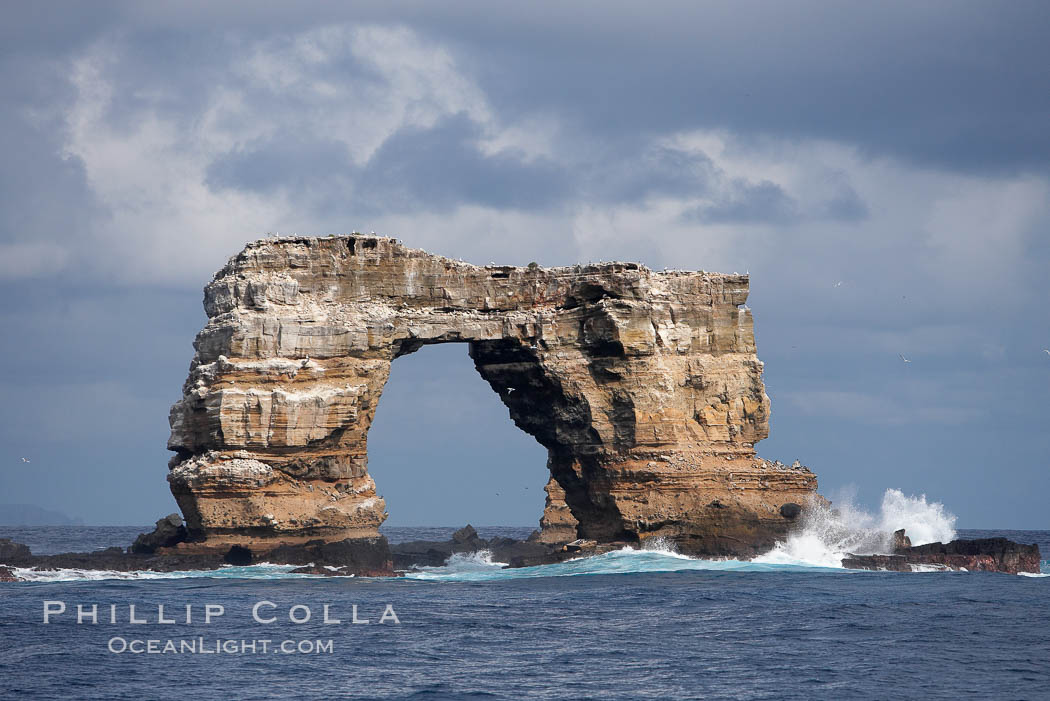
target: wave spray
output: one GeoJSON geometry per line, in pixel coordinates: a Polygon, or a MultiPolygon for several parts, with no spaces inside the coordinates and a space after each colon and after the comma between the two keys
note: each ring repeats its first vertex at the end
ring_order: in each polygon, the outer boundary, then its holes
{"type": "Polygon", "coordinates": [[[939,541],[947,542],[955,538],[955,518],[940,502],[928,502],[925,495],[908,496],[896,489],[887,489],[883,496],[879,513],[874,515],[855,506],[850,499],[845,499],[834,508],[824,503],[816,503],[807,509],[801,528],[769,552],[756,558],[754,562],[839,567],[846,553],[867,554],[892,552],[892,532],[904,528],[913,545],[939,541]]]}

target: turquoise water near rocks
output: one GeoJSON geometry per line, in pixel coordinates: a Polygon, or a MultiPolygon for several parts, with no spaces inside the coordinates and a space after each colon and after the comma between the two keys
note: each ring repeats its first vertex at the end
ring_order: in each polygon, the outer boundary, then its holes
{"type": "MultiPolygon", "coordinates": [[[[660,550],[620,552],[554,565],[507,571],[481,553],[395,579],[331,578],[291,575],[285,567],[258,566],[209,572],[131,575],[55,572],[50,580],[0,585],[0,698],[82,699],[475,698],[619,699],[668,698],[858,699],[863,698],[1046,698],[1050,691],[1050,578],[978,573],[892,573],[849,571],[794,562],[701,561],[660,550]],[[97,623],[76,623],[76,605],[97,606],[97,623]],[[66,612],[43,624],[44,601],[65,602],[66,612]],[[205,605],[223,606],[223,614],[205,624],[205,605]],[[141,641],[144,652],[111,651],[141,641]],[[389,605],[399,622],[378,622],[389,605]],[[130,623],[129,604],[146,624],[130,623]]],[[[0,536],[27,542],[40,553],[128,544],[142,528],[0,529],[0,536]]],[[[1050,550],[1050,531],[959,531],[959,537],[1003,536],[1050,550]]],[[[391,540],[447,538],[450,529],[384,529],[391,540]]],[[[524,537],[532,528],[478,529],[482,536],[524,537]]]]}

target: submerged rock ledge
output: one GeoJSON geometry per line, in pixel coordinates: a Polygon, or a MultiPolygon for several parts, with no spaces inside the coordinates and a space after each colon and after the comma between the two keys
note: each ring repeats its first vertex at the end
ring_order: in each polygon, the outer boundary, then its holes
{"type": "MultiPolygon", "coordinates": [[[[498,537],[485,540],[468,524],[446,541],[410,541],[389,546],[385,538],[356,539],[334,542],[318,540],[303,544],[277,546],[270,550],[253,550],[236,544],[223,551],[188,543],[151,552],[135,551],[143,537],[127,550],[117,547],[90,553],[69,553],[34,557],[28,547],[0,538],[0,582],[20,581],[13,568],[28,568],[44,572],[62,569],[123,572],[140,571],[169,572],[193,570],[206,571],[232,565],[243,566],[264,563],[297,566],[290,572],[310,575],[387,577],[426,567],[438,567],[447,563],[453,555],[485,553],[491,561],[513,568],[547,565],[601,554],[620,549],[638,547],[637,543],[580,541],[560,545],[541,543],[535,536],[527,540],[498,537]]],[[[1012,574],[1040,572],[1040,552],[1037,545],[1021,545],[1000,537],[898,547],[893,554],[850,555],[841,561],[844,568],[904,572],[940,570],[998,572],[1012,574]]]]}

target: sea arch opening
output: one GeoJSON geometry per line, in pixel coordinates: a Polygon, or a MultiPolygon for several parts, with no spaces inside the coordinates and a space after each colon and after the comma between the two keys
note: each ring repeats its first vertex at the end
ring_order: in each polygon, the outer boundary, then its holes
{"type": "Polygon", "coordinates": [[[479,373],[469,355],[467,341],[448,341],[416,347],[394,359],[368,434],[368,471],[376,483],[376,492],[386,500],[388,516],[384,529],[431,526],[496,525],[538,528],[546,497],[544,487],[551,475],[546,465],[548,451],[532,436],[518,428],[508,416],[508,408],[479,373]]]}

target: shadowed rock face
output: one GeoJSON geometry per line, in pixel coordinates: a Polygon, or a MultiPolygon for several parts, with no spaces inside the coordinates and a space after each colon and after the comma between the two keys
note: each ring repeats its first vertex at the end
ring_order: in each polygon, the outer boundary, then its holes
{"type": "Polygon", "coordinates": [[[584,537],[602,542],[665,536],[690,553],[751,554],[784,534],[793,520],[780,512],[784,503],[804,504],[817,487],[813,473],[756,459],[753,445],[768,434],[769,405],[755,348],[746,276],[696,272],[654,272],[631,262],[555,268],[472,265],[406,247],[387,237],[272,238],[251,243],[222,269],[204,291],[208,323],[198,335],[183,398],[171,408],[170,483],[192,539],[219,543],[277,539],[287,542],[375,537],[387,511],[367,470],[367,433],[394,359],[434,343],[467,342],[476,367],[508,407],[511,419],[548,449],[550,474],[541,540],[557,543],[584,537]]]}

